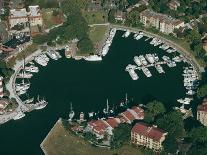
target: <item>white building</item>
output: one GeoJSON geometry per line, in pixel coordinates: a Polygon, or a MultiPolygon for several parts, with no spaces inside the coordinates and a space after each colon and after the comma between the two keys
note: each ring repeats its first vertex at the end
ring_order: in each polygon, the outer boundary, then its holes
{"type": "Polygon", "coordinates": [[[23,9],[11,9],[10,12],[8,20],[9,20],[9,25],[10,29],[14,27],[15,25],[20,24],[26,25],[27,24],[29,20],[28,19],[27,12],[25,8],[21,8],[23,9]]]}
{"type": "Polygon", "coordinates": [[[43,24],[42,13],[41,15],[40,9],[38,5],[34,6],[29,6],[29,10],[28,15],[30,26],[34,26],[38,25],[42,26],[43,24]]]}

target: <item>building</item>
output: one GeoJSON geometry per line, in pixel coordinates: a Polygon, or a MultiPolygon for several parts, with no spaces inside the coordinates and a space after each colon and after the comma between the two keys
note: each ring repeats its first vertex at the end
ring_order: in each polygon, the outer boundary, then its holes
{"type": "Polygon", "coordinates": [[[100,120],[93,120],[89,122],[88,123],[87,128],[86,130],[92,133],[99,139],[103,139],[105,134],[111,135],[113,134],[112,131],[114,128],[118,126],[121,122],[118,118],[112,118],[114,117],[110,118],[106,120],[98,119],[100,120]]]}
{"type": "Polygon", "coordinates": [[[144,10],[144,11],[140,13],[140,22],[146,27],[153,27],[159,30],[160,32],[168,34],[173,33],[175,29],[179,29],[180,27],[184,27],[185,25],[183,21],[175,19],[171,17],[164,14],[153,12],[155,11],[148,10],[144,10]]]}
{"type": "Polygon", "coordinates": [[[197,110],[197,120],[201,122],[204,126],[207,126],[207,98],[205,98],[202,103],[201,105],[198,105],[197,110]]]}
{"type": "Polygon", "coordinates": [[[145,5],[143,6],[148,6],[149,4],[149,0],[140,0],[136,5],[135,3],[135,7],[139,7],[145,5]]]}
{"type": "Polygon", "coordinates": [[[126,18],[126,12],[120,11],[119,10],[115,12],[115,20],[118,21],[125,22],[126,18]]]}
{"type": "Polygon", "coordinates": [[[37,25],[42,26],[43,24],[42,13],[41,15],[40,9],[38,5],[34,6],[29,6],[29,10],[28,15],[30,26],[36,26],[37,25]]]}
{"type": "Polygon", "coordinates": [[[176,0],[173,0],[168,3],[168,7],[172,10],[175,10],[176,11],[179,6],[180,8],[180,2],[176,0]]]}
{"type": "Polygon", "coordinates": [[[0,76],[0,98],[2,98],[4,96],[3,91],[3,78],[4,77],[0,76]]]}
{"type": "Polygon", "coordinates": [[[150,126],[144,123],[138,123],[136,124],[135,124],[131,131],[131,142],[135,145],[140,146],[144,146],[150,149],[151,149],[156,152],[160,152],[163,148],[162,144],[165,139],[167,132],[163,131],[164,130],[159,129],[155,126],[150,126]]]}
{"type": "Polygon", "coordinates": [[[131,124],[134,120],[140,120],[144,119],[144,110],[142,108],[135,106],[130,109],[127,109],[127,110],[119,114],[120,117],[119,118],[122,122],[131,124]]]}
{"type": "Polygon", "coordinates": [[[8,19],[9,21],[9,27],[11,30],[14,26],[19,25],[23,25],[23,27],[24,27],[28,26],[28,22],[29,22],[26,9],[24,8],[20,9],[11,9],[9,15],[8,19]]]}
{"type": "Polygon", "coordinates": [[[0,99],[0,114],[4,114],[5,112],[6,107],[8,106],[9,102],[7,99],[0,99]]]}

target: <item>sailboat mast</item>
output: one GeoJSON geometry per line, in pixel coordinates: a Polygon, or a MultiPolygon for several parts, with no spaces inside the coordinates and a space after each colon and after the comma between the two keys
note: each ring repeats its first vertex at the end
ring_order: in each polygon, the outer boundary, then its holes
{"type": "Polygon", "coordinates": [[[127,104],[128,100],[128,96],[126,92],[125,97],[125,101],[127,104]]]}
{"type": "Polygon", "coordinates": [[[107,100],[106,110],[107,114],[109,111],[109,107],[108,98],[107,100]]]}

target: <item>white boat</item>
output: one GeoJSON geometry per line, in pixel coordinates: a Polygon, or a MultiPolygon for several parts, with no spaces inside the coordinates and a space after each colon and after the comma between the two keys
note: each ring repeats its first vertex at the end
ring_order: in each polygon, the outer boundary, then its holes
{"type": "Polygon", "coordinates": [[[138,34],[136,38],[134,39],[138,40],[144,37],[144,35],[142,34],[138,34]]]}
{"type": "Polygon", "coordinates": [[[102,49],[102,55],[105,56],[108,52],[110,44],[108,43],[109,44],[105,44],[102,49]]]}
{"type": "Polygon", "coordinates": [[[39,68],[33,65],[29,66],[27,66],[25,67],[25,71],[33,73],[38,73],[39,72],[39,68]]]}
{"type": "Polygon", "coordinates": [[[58,60],[58,58],[55,52],[56,51],[50,50],[46,52],[49,57],[54,60],[58,60]]]}
{"type": "Polygon", "coordinates": [[[34,109],[39,110],[45,108],[47,106],[48,102],[43,99],[41,100],[39,100],[39,95],[36,103],[34,107],[34,109]]]}
{"type": "Polygon", "coordinates": [[[138,56],[134,56],[134,62],[138,65],[136,66],[141,66],[142,64],[138,56]]]}
{"type": "Polygon", "coordinates": [[[135,71],[132,69],[131,69],[127,72],[129,72],[129,74],[133,80],[137,80],[139,78],[135,71]]]}
{"type": "Polygon", "coordinates": [[[186,98],[182,99],[179,99],[176,101],[182,104],[190,104],[190,102],[194,99],[190,98],[186,98]]]}
{"type": "Polygon", "coordinates": [[[137,66],[135,65],[130,64],[126,66],[125,70],[128,71],[131,69],[133,69],[133,70],[137,68],[137,66]]]}
{"type": "Polygon", "coordinates": [[[55,51],[55,53],[58,59],[62,58],[62,57],[59,52],[55,51]]]}
{"type": "Polygon", "coordinates": [[[90,118],[94,116],[94,112],[90,112],[88,113],[89,117],[90,118]]]}
{"type": "Polygon", "coordinates": [[[34,98],[31,98],[26,100],[23,102],[26,104],[32,103],[34,100],[34,98]]]}
{"type": "Polygon", "coordinates": [[[22,90],[26,90],[30,88],[30,83],[23,83],[19,84],[15,84],[15,90],[18,91],[22,90]]]}
{"type": "Polygon", "coordinates": [[[162,73],[166,73],[165,72],[162,67],[161,65],[157,64],[156,63],[155,67],[160,74],[162,73]]]}
{"type": "Polygon", "coordinates": [[[170,60],[168,61],[167,62],[168,67],[175,67],[176,65],[177,64],[173,61],[170,60]]]}
{"type": "Polygon", "coordinates": [[[185,93],[188,95],[194,95],[195,93],[195,91],[191,90],[189,90],[185,93]]]}
{"type": "Polygon", "coordinates": [[[121,36],[127,38],[130,34],[131,32],[128,30],[121,36]]]}
{"type": "Polygon", "coordinates": [[[30,78],[34,75],[33,74],[25,72],[22,72],[17,74],[17,78],[30,78]]]}
{"type": "Polygon", "coordinates": [[[21,90],[17,92],[18,97],[19,96],[22,95],[26,93],[26,90],[21,90]]]}
{"type": "Polygon", "coordinates": [[[74,113],[72,106],[72,102],[70,105],[69,120],[71,121],[73,118],[75,114],[75,111],[74,113]]]}
{"type": "Polygon", "coordinates": [[[142,70],[144,74],[148,77],[151,77],[152,75],[149,70],[148,68],[144,67],[142,67],[142,70]]]}
{"type": "Polygon", "coordinates": [[[151,55],[154,57],[155,62],[158,62],[159,60],[159,58],[155,52],[154,54],[151,55]]]}
{"type": "Polygon", "coordinates": [[[26,116],[25,115],[21,110],[20,112],[18,112],[16,116],[13,117],[13,120],[17,120],[22,118],[26,116]]]}
{"type": "Polygon", "coordinates": [[[85,59],[83,60],[90,61],[102,61],[102,57],[97,55],[91,55],[83,58],[85,59]]]}
{"type": "Polygon", "coordinates": [[[181,62],[182,60],[182,58],[178,56],[175,57],[171,59],[176,62],[181,62]]]}
{"type": "Polygon", "coordinates": [[[139,58],[144,66],[146,66],[148,63],[142,54],[141,56],[140,54],[139,58]]]}
{"type": "Polygon", "coordinates": [[[163,56],[162,59],[165,61],[169,61],[171,59],[167,56],[163,56]]]}
{"type": "Polygon", "coordinates": [[[155,62],[154,58],[152,54],[146,54],[146,56],[145,56],[149,63],[153,64],[155,62]]]}

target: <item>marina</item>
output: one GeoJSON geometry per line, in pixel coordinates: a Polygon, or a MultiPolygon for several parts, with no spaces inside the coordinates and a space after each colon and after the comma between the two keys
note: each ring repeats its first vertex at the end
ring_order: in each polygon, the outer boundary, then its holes
{"type": "MultiPolygon", "coordinates": [[[[25,77],[25,83],[30,83],[30,86],[26,93],[19,96],[24,103],[36,103],[35,99],[40,93],[40,97],[43,101],[43,95],[47,101],[43,103],[47,106],[41,111],[39,110],[31,112],[17,121],[11,121],[1,126],[0,133],[10,133],[10,136],[1,134],[1,140],[3,145],[1,150],[2,154],[16,154],[14,153],[23,154],[42,154],[39,145],[54,123],[59,117],[68,118],[69,112],[75,118],[79,118],[79,114],[83,115],[87,118],[96,116],[104,110],[113,113],[117,106],[126,107],[125,103],[119,101],[127,92],[130,99],[134,101],[126,106],[132,106],[138,103],[145,104],[150,100],[155,99],[159,100],[165,104],[166,108],[170,108],[181,105],[177,101],[177,99],[184,99],[186,96],[186,89],[183,84],[184,67],[189,67],[189,64],[182,62],[176,64],[176,67],[170,68],[168,67],[162,58],[163,55],[169,56],[170,60],[176,55],[171,55],[158,47],[149,44],[150,39],[145,42],[146,38],[144,35],[140,40],[135,40],[132,35],[126,37],[122,37],[124,32],[120,31],[117,31],[109,50],[108,53],[103,60],[95,65],[82,60],[78,61],[62,57],[59,61],[48,61],[46,67],[42,65],[47,61],[45,56],[38,57],[38,62],[42,62],[40,64],[35,61],[29,63],[24,67],[32,65],[38,67],[39,71],[38,73],[32,73],[33,75],[28,81],[25,77]],[[135,56],[139,56],[142,55],[142,63],[139,68],[138,72],[143,72],[144,68],[148,68],[152,76],[151,78],[146,78],[145,74],[137,74],[139,78],[135,81],[131,80],[124,70],[127,64],[134,62],[135,63],[128,67],[129,70],[133,69],[135,71],[138,66],[133,60],[135,56]],[[161,76],[155,66],[146,59],[146,54],[150,54],[156,58],[157,68],[160,70],[159,64],[162,67],[165,73],[161,76]],[[21,140],[17,139],[12,131],[14,125],[19,138],[20,136],[21,140]],[[9,149],[9,145],[11,142],[17,144],[14,150],[9,149]],[[27,147],[23,150],[19,147],[25,144],[28,143],[27,147]],[[106,102],[107,97],[108,99],[108,107],[107,109],[106,102]],[[70,103],[72,101],[72,109],[70,103]]],[[[22,78],[17,78],[17,84],[22,83],[22,78]]],[[[193,71],[188,71],[187,75],[193,71]]]]}

